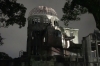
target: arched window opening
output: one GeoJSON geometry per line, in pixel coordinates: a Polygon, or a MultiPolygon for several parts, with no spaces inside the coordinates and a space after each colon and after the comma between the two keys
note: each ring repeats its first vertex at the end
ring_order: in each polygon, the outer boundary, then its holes
{"type": "Polygon", "coordinates": [[[45,18],[44,19],[44,23],[49,23],[49,19],[45,18]]]}
{"type": "Polygon", "coordinates": [[[54,21],[54,25],[56,26],[60,26],[59,25],[57,21],[54,21]]]}
{"type": "Polygon", "coordinates": [[[38,22],[40,23],[40,18],[38,18],[37,21],[38,22]]]}
{"type": "Polygon", "coordinates": [[[61,32],[57,30],[55,32],[55,36],[57,37],[61,37],[61,32]]]}
{"type": "Polygon", "coordinates": [[[33,24],[35,24],[35,20],[33,18],[32,23],[33,24]]]}
{"type": "Polygon", "coordinates": [[[40,18],[35,18],[32,20],[32,24],[40,23],[40,18]]]}
{"type": "Polygon", "coordinates": [[[40,18],[35,18],[35,22],[39,22],[38,23],[40,22],[40,18]]]}

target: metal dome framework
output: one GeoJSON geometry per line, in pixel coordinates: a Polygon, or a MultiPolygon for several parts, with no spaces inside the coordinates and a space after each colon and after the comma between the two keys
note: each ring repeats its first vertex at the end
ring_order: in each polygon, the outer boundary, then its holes
{"type": "Polygon", "coordinates": [[[34,8],[30,11],[29,16],[31,16],[37,14],[45,14],[55,16],[57,16],[57,14],[53,8],[51,8],[44,6],[39,6],[34,8]]]}

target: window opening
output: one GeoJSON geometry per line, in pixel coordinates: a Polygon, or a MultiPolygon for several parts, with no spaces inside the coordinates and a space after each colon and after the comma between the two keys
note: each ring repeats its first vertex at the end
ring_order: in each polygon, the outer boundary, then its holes
{"type": "Polygon", "coordinates": [[[39,20],[36,18],[33,20],[36,22],[39,20]]]}
{"type": "Polygon", "coordinates": [[[40,18],[35,18],[32,20],[32,24],[40,23],[40,18]]]}
{"type": "Polygon", "coordinates": [[[73,31],[71,31],[70,34],[71,38],[73,35],[73,31]]]}
{"type": "Polygon", "coordinates": [[[45,38],[44,36],[43,42],[45,42],[45,38]]]}
{"type": "Polygon", "coordinates": [[[49,23],[49,19],[45,18],[44,19],[44,23],[49,23]]]}
{"type": "Polygon", "coordinates": [[[61,31],[60,33],[57,29],[57,31],[55,31],[55,36],[57,37],[61,37],[61,31]]]}
{"type": "Polygon", "coordinates": [[[57,21],[54,21],[54,25],[56,26],[60,26],[59,25],[57,21]]]}
{"type": "Polygon", "coordinates": [[[38,22],[40,23],[40,18],[38,18],[38,22]]]}

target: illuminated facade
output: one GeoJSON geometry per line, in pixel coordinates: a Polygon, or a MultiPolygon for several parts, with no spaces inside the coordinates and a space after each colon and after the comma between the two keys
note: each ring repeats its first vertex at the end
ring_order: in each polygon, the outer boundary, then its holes
{"type": "MultiPolygon", "coordinates": [[[[27,50],[28,54],[34,53],[35,51],[35,50],[40,50],[40,48],[41,48],[41,51],[43,47],[42,47],[38,47],[41,46],[43,46],[43,44],[45,44],[51,48],[51,51],[48,52],[51,52],[51,55],[58,54],[58,55],[61,54],[59,55],[63,54],[63,48],[68,48],[70,45],[70,41],[65,39],[68,37],[70,37],[74,36],[74,38],[70,40],[74,43],[77,44],[78,44],[78,29],[64,28],[62,29],[65,31],[62,31],[59,25],[60,20],[58,19],[57,14],[54,9],[47,7],[43,6],[39,6],[35,8],[30,11],[28,19],[28,23],[27,36],[28,37],[27,40],[27,50]],[[57,53],[52,51],[52,48],[55,48],[57,50],[58,47],[60,50],[60,54],[59,52],[57,53]],[[64,35],[64,34],[67,36],[66,38],[64,35]],[[35,48],[37,47],[38,49],[35,48]],[[38,46],[36,46],[38,45],[40,45],[38,46]]],[[[40,51],[36,51],[37,52],[38,52],[40,51]]]]}

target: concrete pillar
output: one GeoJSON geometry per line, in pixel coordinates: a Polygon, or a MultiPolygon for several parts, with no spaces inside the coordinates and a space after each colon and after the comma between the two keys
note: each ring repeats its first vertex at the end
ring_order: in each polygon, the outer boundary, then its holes
{"type": "Polygon", "coordinates": [[[85,52],[86,48],[85,50],[86,47],[85,46],[86,44],[85,37],[83,37],[82,42],[82,55],[84,58],[85,54],[86,50],[85,52]]]}
{"type": "Polygon", "coordinates": [[[82,42],[82,56],[84,59],[84,66],[86,66],[86,48],[87,50],[86,45],[86,37],[83,37],[82,42]]]}
{"type": "Polygon", "coordinates": [[[86,43],[87,41],[86,46],[86,54],[87,54],[88,66],[93,66],[93,63],[90,62],[93,62],[93,59],[91,51],[91,37],[90,36],[92,35],[90,35],[86,37],[86,43]]]}
{"type": "Polygon", "coordinates": [[[27,33],[27,52],[29,56],[31,53],[31,47],[30,49],[31,46],[32,34],[31,26],[32,24],[31,25],[32,19],[33,18],[28,18],[28,22],[27,33]]]}

